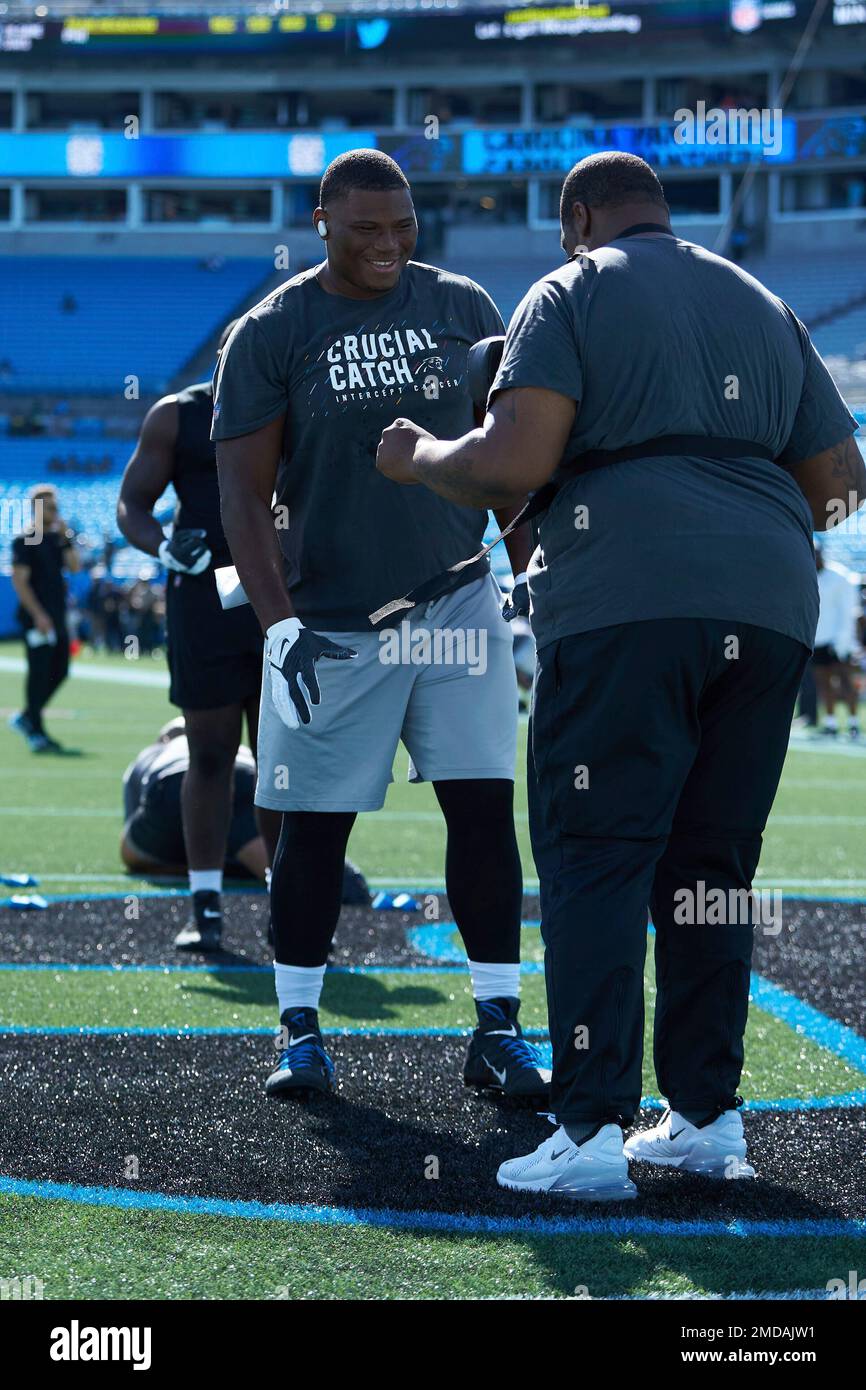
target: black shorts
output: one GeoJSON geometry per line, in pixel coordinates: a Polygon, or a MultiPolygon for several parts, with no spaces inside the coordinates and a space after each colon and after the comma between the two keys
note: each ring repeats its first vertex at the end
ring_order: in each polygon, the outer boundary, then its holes
{"type": "Polygon", "coordinates": [[[249,604],[227,610],[221,608],[212,569],[199,576],[169,573],[166,597],[170,701],[181,709],[202,710],[243,703],[260,692],[263,650],[263,636],[253,609],[249,604]]]}
{"type": "Polygon", "coordinates": [[[845,663],[844,659],[840,657],[835,648],[829,644],[823,644],[814,648],[812,659],[814,665],[818,667],[826,667],[845,663]]]}
{"type": "MultiPolygon", "coordinates": [[[[125,833],[132,847],[156,863],[167,866],[185,866],[187,861],[182,822],[181,800],[182,772],[153,778],[147,783],[141,802],[127,821],[125,833]]],[[[253,769],[235,766],[234,793],[226,850],[226,870],[243,873],[235,858],[239,850],[258,835],[253,800],[256,778],[253,769]]]]}

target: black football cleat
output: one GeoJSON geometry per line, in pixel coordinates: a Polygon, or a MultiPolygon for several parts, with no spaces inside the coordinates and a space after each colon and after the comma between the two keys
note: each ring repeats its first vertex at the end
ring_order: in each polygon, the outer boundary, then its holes
{"type": "Polygon", "coordinates": [[[476,1001],[478,1022],[471,1039],[464,1071],[464,1084],[470,1087],[498,1091],[504,1098],[519,1103],[545,1108],[549,1102],[550,1070],[542,1067],[536,1049],[524,1038],[518,1020],[519,1000],[515,998],[501,998],[487,1001],[476,1001]]]}
{"type": "Polygon", "coordinates": [[[333,1088],[334,1065],[326,1052],[319,1025],[317,1010],[310,1008],[291,1008],[284,1011],[280,1020],[283,1033],[283,1044],[276,1068],[266,1080],[265,1089],[267,1097],[281,1099],[308,1099],[317,1094],[328,1094],[333,1088]]]}
{"type": "Polygon", "coordinates": [[[211,952],[220,950],[222,923],[221,901],[219,893],[211,890],[199,890],[192,897],[193,917],[176,936],[174,944],[177,950],[211,952]]]}

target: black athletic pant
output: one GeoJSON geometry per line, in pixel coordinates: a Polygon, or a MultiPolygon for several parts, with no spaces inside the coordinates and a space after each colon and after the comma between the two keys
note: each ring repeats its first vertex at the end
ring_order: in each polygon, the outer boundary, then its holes
{"type": "Polygon", "coordinates": [[[807,722],[811,726],[816,726],[818,722],[818,709],[817,686],[811,661],[804,672],[799,693],[799,713],[807,722]]]}
{"type": "Polygon", "coordinates": [[[653,1055],[659,1088],[673,1109],[708,1111],[732,1106],[741,1075],[754,927],[734,906],[726,925],[686,924],[688,905],[713,889],[748,890],[757,867],[764,829],[781,774],[794,704],[809,650],[779,633],[741,623],[699,619],[671,619],[624,624],[565,638],[539,650],[530,732],[529,785],[530,830],[541,886],[541,914],[554,1067],[551,1108],[561,1122],[609,1119],[631,1124],[641,1096],[644,1014],[643,977],[649,907],[654,925],[657,990],[653,1055]]]}
{"type": "MultiPolygon", "coordinates": [[[[447,825],[446,888],[449,902],[470,960],[491,963],[514,963],[519,960],[522,895],[522,874],[513,818],[513,782],[505,779],[443,780],[433,785],[447,825]]],[[[356,813],[285,812],[271,879],[271,909],[276,961],[285,964],[309,967],[325,964],[340,913],[345,852],[356,813]]]]}
{"type": "Polygon", "coordinates": [[[68,675],[69,661],[69,636],[65,627],[59,626],[55,629],[57,641],[53,644],[44,644],[34,647],[26,643],[27,673],[25,688],[26,705],[24,712],[37,732],[42,732],[42,710],[68,675]]]}

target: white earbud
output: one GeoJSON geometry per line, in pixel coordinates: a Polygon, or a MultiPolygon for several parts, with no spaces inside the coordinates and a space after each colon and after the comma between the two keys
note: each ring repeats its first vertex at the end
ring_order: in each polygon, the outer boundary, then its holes
{"type": "Polygon", "coordinates": [[[328,229],[327,224],[323,219],[319,219],[316,224],[316,229],[319,235],[322,239],[326,239],[328,235],[328,229]]]}

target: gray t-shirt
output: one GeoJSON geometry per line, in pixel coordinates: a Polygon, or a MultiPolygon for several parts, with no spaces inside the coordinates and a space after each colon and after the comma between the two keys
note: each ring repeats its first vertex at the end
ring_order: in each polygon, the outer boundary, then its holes
{"type": "Polygon", "coordinates": [[[573,399],[578,406],[564,458],[593,449],[616,449],[673,433],[750,440],[772,449],[779,463],[746,457],[732,461],[690,457],[661,457],[615,463],[565,482],[541,520],[530,575],[533,631],[540,646],[571,634],[631,621],[677,617],[703,617],[742,621],[779,631],[811,648],[818,614],[811,516],[805,500],[784,465],[799,462],[853,434],[856,426],[805,329],[786,305],[740,268],[689,242],[656,233],[618,240],[551,273],[532,287],[512,317],[493,393],[511,387],[546,387],[573,399]]]}
{"type": "MultiPolygon", "coordinates": [[[[293,604],[302,621],[323,631],[369,631],[367,614],[481,548],[487,513],[450,502],[419,486],[406,488],[377,473],[374,458],[383,429],[403,415],[442,439],[458,438],[475,426],[467,379],[467,355],[471,344],[505,328],[489,295],[470,279],[411,261],[394,289],[374,299],[358,300],[324,292],[313,268],[288,281],[242,318],[222,352],[214,379],[215,399],[212,438],[218,441],[249,434],[286,411],[283,452],[277,475],[277,503],[288,507],[288,528],[279,531],[293,604]]],[[[462,573],[467,583],[487,571],[486,560],[462,573]]]]}

